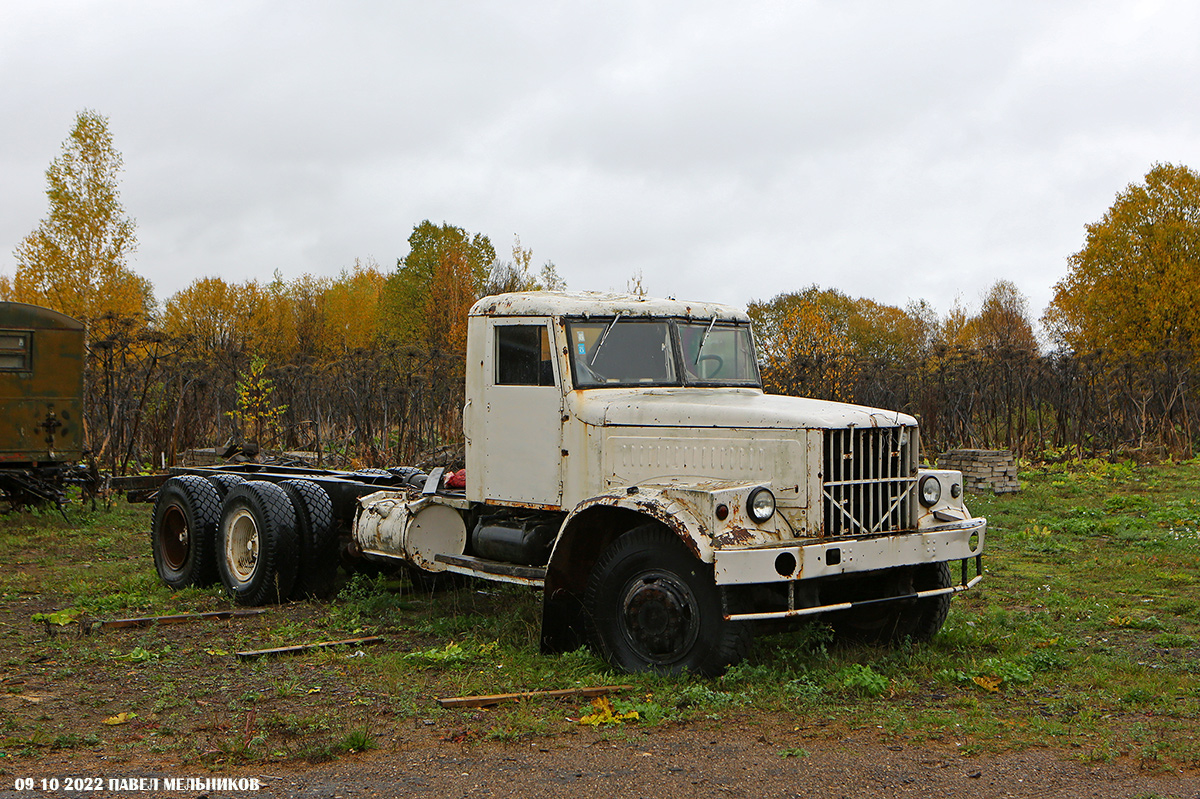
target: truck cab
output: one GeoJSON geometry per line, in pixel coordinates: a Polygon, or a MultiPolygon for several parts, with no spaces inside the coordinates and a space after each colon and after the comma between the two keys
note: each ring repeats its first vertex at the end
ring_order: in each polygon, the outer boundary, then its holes
{"type": "MultiPolygon", "coordinates": [[[[895,411],[763,393],[749,316],[732,306],[608,294],[530,292],[483,298],[469,312],[464,431],[466,437],[467,501],[501,515],[522,509],[556,515],[557,530],[545,564],[545,646],[558,649],[588,640],[619,666],[675,668],[680,643],[657,643],[649,618],[697,613],[703,594],[713,593],[722,621],[743,630],[751,622],[823,614],[846,634],[873,640],[929,637],[942,625],[950,594],[978,583],[987,521],[972,517],[963,503],[961,474],[919,468],[919,430],[915,418],[895,411]],[[700,590],[644,569],[604,618],[622,630],[610,636],[595,628],[600,598],[614,588],[596,576],[610,550],[633,531],[663,560],[667,554],[690,557],[706,585],[700,590]],[[962,565],[957,584],[948,578],[951,561],[962,565]],[[637,653],[639,641],[666,654],[637,653]]],[[[740,648],[736,634],[717,648],[727,654],[740,648]]],[[[691,662],[683,667],[711,671],[710,663],[691,662]]]]}

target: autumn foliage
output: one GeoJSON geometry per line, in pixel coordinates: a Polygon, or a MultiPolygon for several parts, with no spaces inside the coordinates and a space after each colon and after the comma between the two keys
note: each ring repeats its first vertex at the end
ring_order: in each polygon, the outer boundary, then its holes
{"type": "MultiPolygon", "coordinates": [[[[47,306],[80,318],[87,326],[86,435],[94,453],[115,472],[175,461],[183,450],[242,437],[276,449],[313,452],[329,466],[410,464],[432,451],[460,444],[467,309],[482,295],[506,291],[566,288],[551,262],[534,272],[532,252],[515,240],[511,260],[500,259],[487,236],[424,220],[412,229],[408,254],[391,268],[358,260],[336,276],[235,282],[204,275],[158,304],[147,281],[128,268],[127,257],[135,245],[134,226],[121,207],[116,183],[121,164],[103,117],[84,111],[47,174],[50,213],[16,249],[16,275],[0,278],[0,297],[47,306]]],[[[1085,246],[1073,256],[1043,320],[1052,346],[1038,341],[1026,298],[1012,281],[998,280],[980,299],[976,313],[958,302],[942,316],[921,300],[901,308],[814,286],[751,303],[765,389],[772,392],[838,400],[914,413],[920,418],[926,454],[954,447],[1005,447],[1030,455],[1142,452],[1191,456],[1198,433],[1196,371],[1200,361],[1200,176],[1186,167],[1165,164],[1152,168],[1143,184],[1127,186],[1101,221],[1088,226],[1085,246]]],[[[640,275],[630,290],[644,291],[640,275]]]]}

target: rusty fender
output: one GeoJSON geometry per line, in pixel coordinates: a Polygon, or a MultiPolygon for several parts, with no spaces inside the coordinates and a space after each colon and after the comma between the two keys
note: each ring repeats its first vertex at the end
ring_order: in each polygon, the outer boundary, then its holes
{"type": "Polygon", "coordinates": [[[709,530],[703,522],[701,512],[672,490],[653,486],[634,486],[627,489],[597,496],[584,501],[575,507],[564,521],[559,538],[551,555],[552,564],[558,553],[564,537],[570,535],[573,521],[590,510],[601,507],[618,508],[636,513],[659,522],[674,532],[695,556],[703,562],[709,563],[713,562],[713,550],[709,530]]]}

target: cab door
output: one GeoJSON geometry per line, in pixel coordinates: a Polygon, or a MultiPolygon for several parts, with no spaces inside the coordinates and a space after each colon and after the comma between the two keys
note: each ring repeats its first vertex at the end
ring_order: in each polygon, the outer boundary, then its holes
{"type": "Polygon", "coordinates": [[[482,464],[485,501],[528,504],[556,508],[561,505],[562,489],[561,467],[563,398],[554,344],[554,332],[549,319],[488,319],[488,345],[483,361],[483,443],[482,464]]]}

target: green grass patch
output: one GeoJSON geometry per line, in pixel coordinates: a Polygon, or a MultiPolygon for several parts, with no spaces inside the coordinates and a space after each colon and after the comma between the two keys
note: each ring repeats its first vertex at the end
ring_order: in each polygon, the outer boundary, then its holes
{"type": "MultiPolygon", "coordinates": [[[[86,633],[93,619],[233,608],[219,587],[171,592],[158,582],[149,553],[149,506],[114,505],[111,510],[70,510],[70,524],[55,513],[13,514],[0,520],[0,636],[6,673],[0,757],[35,759],[56,749],[84,749],[111,757],[141,751],[167,762],[204,765],[326,760],[389,745],[397,730],[418,730],[442,741],[513,741],[581,733],[620,736],[626,730],[708,720],[745,728],[762,719],[802,730],[805,738],[835,737],[847,730],[869,730],[890,740],[950,745],[968,754],[1043,745],[1094,762],[1126,756],[1149,768],[1200,766],[1200,749],[1191,733],[1200,721],[1200,498],[1200,462],[1150,468],[1096,461],[1023,468],[1020,494],[967,497],[972,511],[989,518],[985,579],[979,588],[955,598],[946,626],[930,644],[889,649],[837,646],[828,627],[816,622],[757,638],[747,659],[716,680],[616,674],[586,649],[551,656],[539,653],[541,594],[512,586],[476,583],[434,593],[414,587],[403,575],[345,577],[334,601],[285,604],[251,620],[86,633]],[[634,686],[611,697],[612,724],[582,726],[576,720],[597,713],[588,701],[534,699],[483,710],[441,710],[435,698],[617,684],[634,686]],[[384,645],[327,649],[281,658],[239,661],[235,651],[379,634],[384,645]]],[[[805,758],[807,749],[788,744],[781,757],[805,758]]]]}

